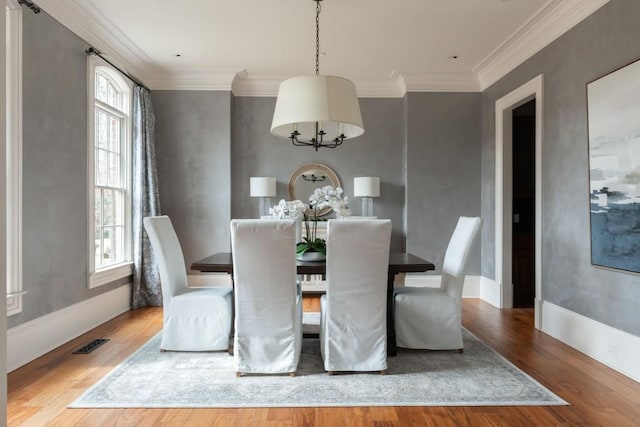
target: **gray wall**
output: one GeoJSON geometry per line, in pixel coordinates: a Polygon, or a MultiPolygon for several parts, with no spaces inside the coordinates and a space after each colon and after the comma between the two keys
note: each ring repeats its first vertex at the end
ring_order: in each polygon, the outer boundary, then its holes
{"type": "MultiPolygon", "coordinates": [[[[480,216],[480,179],[481,169],[479,160],[481,151],[480,138],[480,93],[407,93],[407,158],[406,162],[407,176],[407,251],[435,262],[437,272],[441,272],[445,250],[459,216],[480,216]]],[[[480,274],[480,239],[478,239],[469,259],[468,274],[480,274]]]]}
{"type": "MultiPolygon", "coordinates": [[[[274,176],[277,180],[277,195],[272,204],[283,198],[288,199],[287,188],[290,175],[303,163],[316,162],[326,164],[336,172],[347,195],[353,195],[353,177],[358,176],[379,176],[381,180],[381,197],[374,200],[376,216],[393,221],[392,251],[408,250],[433,261],[440,269],[446,246],[459,215],[478,216],[480,211],[480,93],[431,93],[409,94],[407,99],[391,98],[361,98],[360,102],[366,134],[333,150],[295,147],[287,140],[274,137],[269,133],[275,102],[273,97],[234,97],[225,92],[154,91],[152,96],[157,120],[156,135],[159,181],[162,212],[171,216],[182,244],[187,264],[215,252],[229,249],[228,222],[230,218],[255,218],[258,214],[258,200],[249,197],[249,176],[274,176]],[[410,221],[406,227],[405,214],[410,221]],[[232,198],[229,212],[229,193],[232,198]],[[410,184],[405,191],[405,180],[410,184]]],[[[470,274],[478,274],[480,269],[479,243],[470,260],[470,274]]],[[[361,199],[351,197],[352,215],[361,215],[361,199]]]]}
{"type": "Polygon", "coordinates": [[[640,27],[638,23],[640,4],[637,0],[612,0],[612,1],[482,93],[482,215],[485,220],[483,239],[483,276],[493,278],[495,261],[494,231],[495,101],[539,74],[544,74],[544,119],[542,175],[542,240],[542,273],[543,299],[624,331],[640,336],[640,325],[637,308],[640,304],[640,276],[595,267],[590,264],[590,237],[587,116],[586,83],[640,58],[640,27]]]}
{"type": "Polygon", "coordinates": [[[120,284],[107,285],[91,290],[87,286],[88,260],[86,163],[87,159],[87,60],[84,50],[88,47],[85,43],[45,13],[34,14],[27,10],[23,14],[23,267],[23,287],[27,294],[23,296],[23,312],[8,318],[8,328],[68,306],[117,287],[120,284]]]}
{"type": "Polygon", "coordinates": [[[273,176],[277,178],[277,197],[272,201],[273,205],[281,198],[287,199],[287,187],[290,175],[302,164],[312,162],[324,163],[337,173],[346,195],[350,196],[352,215],[361,215],[361,199],[351,197],[353,193],[353,177],[358,176],[379,176],[381,183],[381,197],[374,199],[375,214],[380,218],[390,218],[393,224],[392,250],[401,251],[404,246],[404,151],[403,108],[401,99],[375,98],[361,98],[360,103],[365,129],[364,135],[352,140],[348,140],[341,146],[335,149],[321,149],[317,152],[307,147],[293,147],[290,141],[274,137],[269,133],[276,98],[248,97],[236,97],[233,116],[234,139],[232,160],[233,166],[233,198],[232,217],[237,218],[255,218],[258,214],[258,200],[249,198],[249,177],[254,176],[273,176]]]}
{"type": "Polygon", "coordinates": [[[229,91],[152,91],[152,99],[156,118],[155,137],[161,212],[170,217],[182,246],[187,268],[192,262],[217,252],[230,250],[229,223],[231,216],[231,117],[232,99],[229,91]]]}

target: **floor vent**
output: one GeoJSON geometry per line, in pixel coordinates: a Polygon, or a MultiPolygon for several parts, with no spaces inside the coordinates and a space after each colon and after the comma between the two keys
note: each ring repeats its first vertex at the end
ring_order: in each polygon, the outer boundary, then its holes
{"type": "Polygon", "coordinates": [[[96,339],[82,347],[74,351],[73,350],[73,354],[88,354],[108,341],[110,340],[108,339],[96,339]]]}

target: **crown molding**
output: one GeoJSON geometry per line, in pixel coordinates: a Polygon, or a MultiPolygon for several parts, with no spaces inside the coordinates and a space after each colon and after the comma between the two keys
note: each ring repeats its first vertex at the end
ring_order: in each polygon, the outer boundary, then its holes
{"type": "Polygon", "coordinates": [[[123,33],[104,16],[99,13],[86,3],[78,0],[38,0],[37,4],[51,16],[86,42],[97,49],[110,60],[139,80],[148,85],[155,71],[147,64],[153,64],[152,60],[123,33]]]}
{"type": "MultiPolygon", "coordinates": [[[[237,73],[232,86],[233,93],[237,96],[272,97],[276,97],[281,82],[291,76],[251,76],[244,70],[237,73]]],[[[398,74],[393,72],[388,80],[364,79],[353,79],[359,97],[403,97],[405,91],[403,86],[402,77],[398,74]]]]}
{"type": "Polygon", "coordinates": [[[167,73],[158,73],[152,81],[151,88],[155,90],[192,90],[215,91],[231,91],[233,82],[239,72],[238,70],[219,70],[203,71],[181,70],[177,70],[167,73]]]}
{"type": "MultiPolygon", "coordinates": [[[[608,2],[610,0],[550,0],[541,10],[468,73],[451,73],[415,75],[392,72],[388,79],[354,79],[359,97],[402,97],[407,92],[475,92],[484,90],[608,2]]],[[[286,78],[282,76],[250,76],[243,70],[216,70],[195,72],[188,70],[163,71],[137,46],[109,20],[87,3],[80,0],[38,0],[38,5],[50,15],[85,41],[99,50],[112,61],[151,88],[165,90],[230,90],[237,96],[276,96],[280,82],[286,78]]]]}
{"type": "MultiPolygon", "coordinates": [[[[473,73],[447,74],[438,74],[407,76],[393,70],[388,79],[353,79],[359,98],[401,98],[408,92],[479,92],[479,82],[473,73]]],[[[244,70],[237,73],[232,85],[233,95],[240,96],[273,97],[277,96],[279,84],[288,77],[280,76],[251,76],[244,70]]]]}
{"type": "Polygon", "coordinates": [[[542,49],[604,5],[610,0],[550,0],[536,15],[523,25],[503,43],[477,65],[472,71],[479,77],[480,90],[484,90],[542,49]]]}
{"type": "Polygon", "coordinates": [[[406,92],[480,92],[480,85],[476,75],[470,72],[462,72],[460,73],[437,73],[417,75],[403,74],[402,77],[403,78],[406,92]]]}
{"type": "Polygon", "coordinates": [[[392,71],[387,80],[379,79],[358,79],[354,80],[359,98],[360,97],[379,98],[400,98],[404,96],[406,92],[406,86],[403,76],[395,71],[392,71]]]}
{"type": "Polygon", "coordinates": [[[236,74],[232,84],[232,91],[235,96],[273,97],[277,96],[280,83],[288,77],[286,76],[250,76],[245,69],[236,74]]]}

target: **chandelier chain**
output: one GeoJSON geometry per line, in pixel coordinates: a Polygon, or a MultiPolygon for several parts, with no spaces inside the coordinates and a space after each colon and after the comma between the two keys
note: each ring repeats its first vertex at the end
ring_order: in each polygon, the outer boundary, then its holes
{"type": "Polygon", "coordinates": [[[316,58],[315,56],[316,62],[316,70],[315,68],[316,75],[319,75],[319,49],[320,45],[319,32],[319,17],[321,9],[320,0],[315,0],[317,5],[316,8],[316,58]]]}

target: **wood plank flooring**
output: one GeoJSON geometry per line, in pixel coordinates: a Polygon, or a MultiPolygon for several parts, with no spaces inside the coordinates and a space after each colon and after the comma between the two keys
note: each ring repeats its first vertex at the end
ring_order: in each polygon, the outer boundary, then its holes
{"type": "MultiPolygon", "coordinates": [[[[162,326],[162,311],[157,308],[142,309],[125,313],[8,375],[8,426],[17,426],[307,426],[511,426],[640,426],[640,384],[614,371],[533,328],[533,311],[528,309],[499,310],[477,299],[464,299],[463,316],[465,327],[521,369],[569,402],[572,406],[528,407],[361,407],[339,408],[163,409],[66,409],[68,405],[88,387],[102,377],[160,330],[162,326]],[[96,338],[110,338],[109,342],[89,355],[75,355],[70,353],[96,338]]],[[[305,299],[305,311],[318,311],[318,299],[305,299]]]]}

